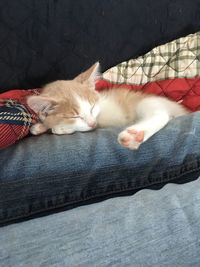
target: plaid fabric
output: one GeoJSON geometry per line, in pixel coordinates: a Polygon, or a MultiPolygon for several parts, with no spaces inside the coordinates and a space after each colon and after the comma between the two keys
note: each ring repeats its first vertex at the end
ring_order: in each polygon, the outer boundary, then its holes
{"type": "Polygon", "coordinates": [[[0,149],[6,148],[8,146],[15,143],[17,140],[21,139],[26,136],[29,132],[30,126],[38,120],[37,115],[26,106],[25,102],[25,96],[36,93],[33,89],[25,92],[18,90],[8,91],[2,98],[0,94],[0,149]],[[8,95],[13,96],[16,100],[3,98],[8,97],[8,95]]]}
{"type": "Polygon", "coordinates": [[[200,32],[186,36],[173,41],[155,48],[143,56],[141,56],[136,59],[131,59],[116,66],[110,69],[103,73],[102,77],[103,79],[113,83],[124,84],[134,84],[138,85],[160,80],[179,78],[192,78],[200,76],[200,32]]]}

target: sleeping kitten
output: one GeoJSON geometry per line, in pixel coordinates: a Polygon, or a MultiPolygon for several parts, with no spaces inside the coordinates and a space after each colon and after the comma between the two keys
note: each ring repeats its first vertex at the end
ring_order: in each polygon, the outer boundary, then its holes
{"type": "Polygon", "coordinates": [[[43,133],[50,129],[55,134],[71,134],[77,131],[83,132],[92,130],[97,127],[124,126],[131,125],[118,134],[118,140],[121,145],[130,149],[138,149],[140,145],[165,126],[171,119],[189,113],[186,109],[178,103],[171,101],[166,98],[132,91],[124,88],[105,90],[101,92],[95,91],[95,81],[98,76],[99,63],[95,63],[92,67],[75,78],[75,79],[66,81],[62,80],[53,82],[46,85],[39,96],[30,96],[27,100],[28,105],[39,115],[40,122],[32,126],[30,131],[34,135],[38,135],[43,133]]]}

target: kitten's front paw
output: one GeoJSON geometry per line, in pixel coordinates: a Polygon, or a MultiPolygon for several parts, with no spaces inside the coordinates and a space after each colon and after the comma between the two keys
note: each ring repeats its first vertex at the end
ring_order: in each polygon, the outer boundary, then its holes
{"type": "Polygon", "coordinates": [[[53,127],[51,130],[53,134],[62,135],[66,134],[70,134],[74,133],[74,130],[72,129],[70,129],[63,125],[58,126],[60,125],[53,127]]]}
{"type": "Polygon", "coordinates": [[[32,125],[30,129],[31,134],[35,135],[39,135],[47,131],[47,128],[41,123],[37,123],[33,125],[32,125]]]}
{"type": "Polygon", "coordinates": [[[137,150],[141,144],[144,140],[144,131],[141,130],[141,131],[135,129],[131,127],[128,128],[120,133],[118,136],[118,142],[123,146],[132,150],[137,150]]]}

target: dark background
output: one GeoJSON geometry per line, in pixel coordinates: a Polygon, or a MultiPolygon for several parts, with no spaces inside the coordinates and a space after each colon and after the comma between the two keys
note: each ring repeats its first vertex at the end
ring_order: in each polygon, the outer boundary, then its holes
{"type": "Polygon", "coordinates": [[[136,0],[16,0],[0,0],[0,91],[2,92],[12,88],[33,88],[38,87],[50,81],[58,79],[69,79],[88,67],[99,59],[103,71],[120,62],[145,53],[156,46],[177,38],[200,30],[200,0],[136,0]]]}

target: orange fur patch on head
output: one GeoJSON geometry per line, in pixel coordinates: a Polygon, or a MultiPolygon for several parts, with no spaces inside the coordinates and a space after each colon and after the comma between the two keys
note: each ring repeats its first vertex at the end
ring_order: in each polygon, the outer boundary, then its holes
{"type": "Polygon", "coordinates": [[[75,79],[71,80],[60,80],[50,83],[43,87],[41,94],[33,99],[27,99],[27,102],[30,103],[39,115],[41,121],[45,126],[48,129],[56,127],[59,125],[64,125],[70,129],[74,131],[87,131],[96,124],[96,118],[98,114],[99,110],[96,104],[99,99],[99,95],[97,91],[95,91],[95,81],[97,77],[98,73],[99,63],[96,63],[90,68],[76,77],[75,79]]]}
{"type": "Polygon", "coordinates": [[[93,105],[97,102],[99,97],[97,92],[89,87],[87,83],[80,83],[75,80],[68,81],[60,80],[61,81],[56,81],[46,85],[43,90],[41,94],[42,96],[53,99],[57,104],[57,105],[53,112],[48,116],[46,118],[43,122],[48,128],[52,128],[56,124],[61,123],[73,123],[73,117],[78,116],[80,112],[80,108],[79,99],[87,101],[92,105],[93,105]]]}

